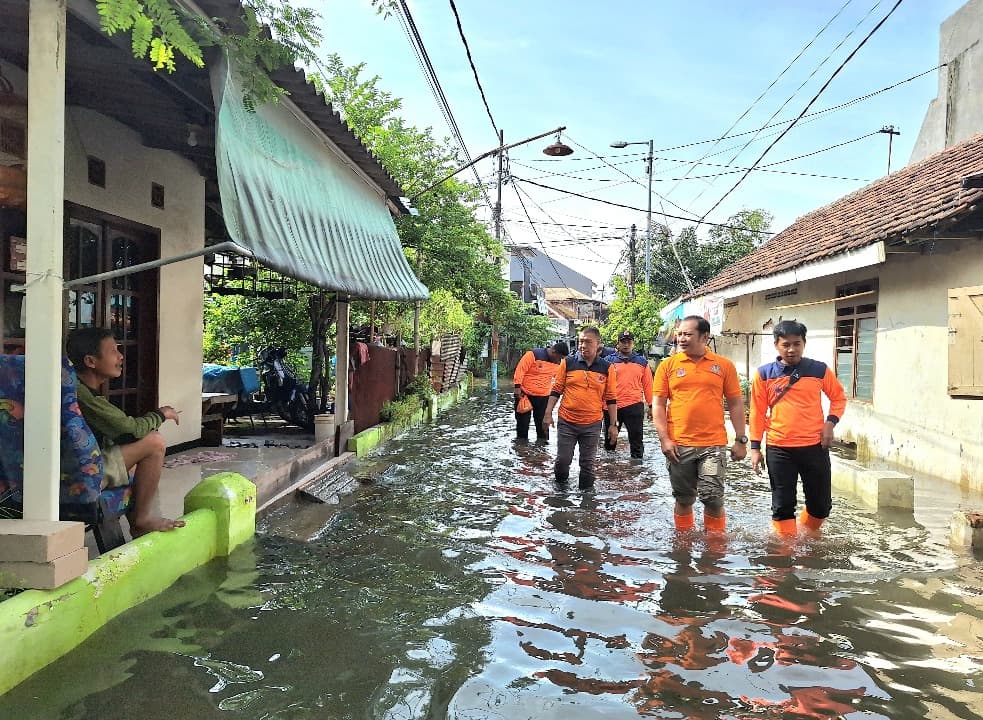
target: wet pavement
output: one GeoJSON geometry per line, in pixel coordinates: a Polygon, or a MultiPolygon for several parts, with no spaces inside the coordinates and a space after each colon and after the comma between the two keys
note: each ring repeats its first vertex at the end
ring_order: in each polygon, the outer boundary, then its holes
{"type": "Polygon", "coordinates": [[[286,507],[263,519],[260,535],[226,562],[214,562],[108,625],[79,648],[0,699],[0,718],[370,718],[382,720],[564,718],[979,718],[983,712],[983,559],[948,549],[945,526],[954,507],[979,500],[928,480],[920,483],[916,512],[877,516],[839,497],[822,536],[783,543],[770,534],[767,483],[743,468],[730,469],[727,533],[675,533],[667,477],[649,425],[645,461],[629,460],[625,441],[613,456],[603,455],[596,493],[556,489],[550,476],[554,446],[517,445],[511,436],[510,400],[478,397],[386,445],[381,455],[391,466],[377,484],[361,488],[338,505],[286,507]]]}

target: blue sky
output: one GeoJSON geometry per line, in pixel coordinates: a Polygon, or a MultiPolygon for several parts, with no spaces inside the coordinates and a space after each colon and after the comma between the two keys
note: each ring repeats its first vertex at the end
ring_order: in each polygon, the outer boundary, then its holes
{"type": "MultiPolygon", "coordinates": [[[[837,12],[837,17],[731,132],[758,129],[792,96],[775,120],[795,118],[852,50],[893,6],[896,0],[755,0],[629,1],[455,0],[496,123],[504,130],[507,143],[563,125],[576,154],[555,163],[540,152],[551,140],[533,142],[510,152],[514,176],[639,208],[646,203],[645,146],[611,149],[612,140],[654,141],[657,160],[654,165],[653,210],[689,217],[704,215],[740,177],[740,173],[693,180],[724,169],[687,164],[710,152],[703,162],[750,166],[785,126],[766,130],[738,155],[750,135],[663,152],[658,150],[721,136],[837,12]],[[603,156],[637,181],[606,165],[589,151],[603,156]]],[[[888,135],[880,134],[774,168],[788,171],[851,178],[844,180],[755,171],[706,218],[720,223],[742,208],[762,208],[774,214],[773,230],[781,230],[799,216],[874,181],[886,172],[888,135]]],[[[415,126],[432,126],[438,136],[450,135],[398,19],[378,16],[367,0],[311,0],[324,19],[324,51],[338,53],[348,65],[365,62],[367,75],[380,75],[382,87],[403,100],[403,117],[415,126]]],[[[834,106],[930,69],[939,63],[939,26],[964,0],[906,0],[830,84],[810,112],[834,106]]],[[[902,132],[893,142],[892,170],[906,164],[929,102],[937,95],[937,71],[868,100],[795,126],[767,155],[763,165],[819,150],[894,124],[902,132]]],[[[413,0],[409,6],[472,156],[496,147],[497,140],[474,81],[448,0],[413,0]]],[[[503,206],[509,240],[543,249],[601,285],[608,282],[626,238],[626,230],[538,225],[539,239],[531,232],[514,187],[505,187],[503,206]]],[[[518,183],[532,221],[587,226],[644,227],[645,215],[518,183]]],[[[483,179],[493,181],[494,165],[490,158],[476,166],[483,179]]],[[[669,221],[675,233],[688,223],[669,221]]]]}

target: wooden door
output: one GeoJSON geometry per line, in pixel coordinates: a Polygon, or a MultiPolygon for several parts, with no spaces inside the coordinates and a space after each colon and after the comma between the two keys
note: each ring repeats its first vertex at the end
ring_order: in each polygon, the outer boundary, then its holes
{"type": "Polygon", "coordinates": [[[948,365],[948,394],[954,396],[983,397],[983,286],[950,289],[948,293],[948,332],[949,342],[948,365]]]}
{"type": "MultiPolygon", "coordinates": [[[[125,359],[122,375],[109,384],[108,393],[109,400],[129,414],[141,414],[157,406],[158,374],[158,351],[157,302],[159,273],[156,269],[72,288],[67,294],[66,330],[90,326],[108,327],[112,329],[125,359]]],[[[66,279],[75,279],[142,263],[159,257],[159,235],[152,229],[76,206],[69,206],[66,213],[65,264],[66,279]]]]}

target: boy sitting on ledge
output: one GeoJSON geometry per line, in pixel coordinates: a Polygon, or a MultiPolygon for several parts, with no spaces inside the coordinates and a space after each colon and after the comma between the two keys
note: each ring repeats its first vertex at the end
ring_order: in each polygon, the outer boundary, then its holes
{"type": "Polygon", "coordinates": [[[77,391],[79,406],[99,445],[104,461],[103,487],[125,486],[129,481],[129,469],[134,468],[133,506],[128,515],[131,536],[135,538],[153,531],[165,531],[184,526],[185,522],[157,516],[154,512],[154,499],[159,483],[167,444],[157,430],[169,418],[179,425],[179,413],[170,406],[164,406],[139,417],[129,416],[108,401],[99,391],[103,383],[122,374],[123,358],[111,329],[90,327],[72,331],[67,338],[66,352],[75,369],[79,381],[77,391]]]}

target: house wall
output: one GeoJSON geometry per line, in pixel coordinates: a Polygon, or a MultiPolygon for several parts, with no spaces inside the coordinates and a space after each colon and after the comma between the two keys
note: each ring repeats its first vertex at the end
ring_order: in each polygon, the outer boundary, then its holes
{"type": "Polygon", "coordinates": [[[908,164],[919,161],[934,153],[962,142],[983,131],[983,0],[970,0],[940,26],[940,62],[947,65],[939,69],[939,95],[930,102],[908,164]]]}
{"type": "Polygon", "coordinates": [[[851,407],[853,417],[845,425],[845,430],[856,439],[861,456],[878,457],[979,490],[983,488],[983,400],[950,397],[947,392],[949,339],[948,328],[948,288],[977,285],[983,274],[983,241],[938,241],[930,254],[892,255],[881,271],[874,399],[873,406],[851,407]]]}
{"type": "MultiPolygon", "coordinates": [[[[68,107],[65,134],[65,200],[160,230],[160,251],[163,258],[204,247],[205,183],[194,164],[175,153],[145,147],[136,131],[100,113],[80,107],[68,107]],[[106,163],[106,188],[87,183],[87,155],[99,157],[106,163]],[[165,186],[165,209],[154,208],[150,202],[151,182],[165,186]]],[[[201,377],[203,318],[203,259],[196,258],[160,268],[158,315],[159,402],[181,410],[181,426],[168,422],[160,430],[170,445],[199,439],[201,432],[201,377]]],[[[27,75],[22,69],[8,63],[0,63],[5,77],[12,83],[15,93],[27,97],[27,75]]]]}
{"type": "MultiPolygon", "coordinates": [[[[193,164],[175,153],[144,147],[138,133],[108,117],[84,108],[70,107],[66,123],[66,200],[160,230],[160,251],[163,258],[204,247],[204,181],[193,164]],[[97,156],[106,162],[106,188],[97,187],[87,182],[87,155],[97,156]],[[151,206],[150,191],[152,181],[165,187],[165,209],[151,206]]],[[[199,439],[201,428],[201,380],[203,296],[203,260],[196,258],[160,268],[158,315],[159,402],[182,410],[180,427],[169,421],[160,429],[169,445],[199,439]]]]}
{"type": "Polygon", "coordinates": [[[717,351],[733,360],[741,373],[746,371],[748,353],[751,369],[774,359],[773,340],[763,325],[769,320],[794,319],[808,326],[807,355],[834,366],[834,303],[775,310],[777,306],[811,302],[832,298],[838,285],[879,277],[874,394],[872,403],[851,400],[836,436],[857,444],[859,458],[865,461],[882,459],[977,490],[983,490],[983,400],[952,398],[947,394],[948,352],[948,289],[978,284],[983,274],[983,241],[941,241],[924,254],[889,254],[885,264],[800,283],[797,296],[765,300],[763,292],[739,297],[739,305],[725,310],[724,331],[757,332],[752,346],[743,335],[716,338],[717,351]]]}

